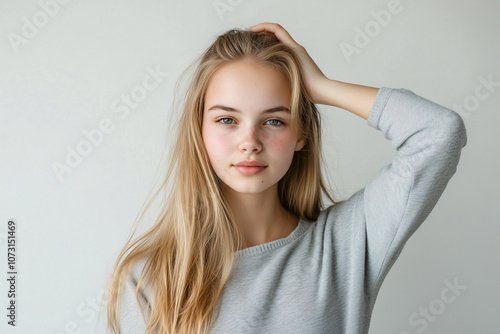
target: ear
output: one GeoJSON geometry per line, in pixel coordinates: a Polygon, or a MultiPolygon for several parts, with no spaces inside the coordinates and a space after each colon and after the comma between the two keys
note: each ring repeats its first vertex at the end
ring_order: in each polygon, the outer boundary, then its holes
{"type": "Polygon", "coordinates": [[[306,142],[307,141],[303,138],[298,140],[295,148],[295,151],[299,151],[305,146],[306,142]]]}

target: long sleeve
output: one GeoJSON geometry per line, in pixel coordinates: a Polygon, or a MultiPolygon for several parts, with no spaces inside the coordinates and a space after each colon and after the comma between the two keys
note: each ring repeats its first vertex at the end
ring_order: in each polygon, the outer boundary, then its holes
{"type": "Polygon", "coordinates": [[[375,177],[366,184],[364,191],[364,204],[366,224],[366,265],[367,273],[366,280],[368,291],[376,292],[409,238],[428,216],[443,192],[448,182],[455,172],[460,156],[462,147],[466,146],[467,138],[464,122],[458,114],[451,110],[419,96],[406,89],[394,89],[382,87],[377,95],[367,120],[368,125],[382,132],[393,148],[397,151],[391,163],[383,167],[375,177]]]}

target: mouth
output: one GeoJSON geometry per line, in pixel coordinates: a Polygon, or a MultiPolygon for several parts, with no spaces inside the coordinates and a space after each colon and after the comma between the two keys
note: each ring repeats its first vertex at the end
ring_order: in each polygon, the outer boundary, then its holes
{"type": "Polygon", "coordinates": [[[239,163],[235,164],[235,166],[252,167],[266,167],[266,164],[257,160],[246,160],[244,161],[240,161],[239,163]]]}
{"type": "Polygon", "coordinates": [[[251,166],[237,165],[233,165],[234,168],[240,173],[244,175],[255,175],[263,171],[267,166],[251,166]]]}

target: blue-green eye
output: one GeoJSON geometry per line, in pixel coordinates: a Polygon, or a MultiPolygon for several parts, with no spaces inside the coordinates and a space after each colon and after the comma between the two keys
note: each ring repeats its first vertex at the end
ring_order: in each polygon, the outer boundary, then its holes
{"type": "MultiPolygon", "coordinates": [[[[230,118],[222,118],[217,121],[220,122],[222,120],[234,120],[230,118]]],[[[232,123],[221,122],[224,124],[230,124],[232,123]]]]}
{"type": "MultiPolygon", "coordinates": [[[[282,124],[283,125],[285,124],[279,120],[275,119],[272,119],[267,122],[276,121],[282,124]]],[[[281,126],[282,125],[274,124],[277,126],[281,126]]]]}
{"type": "MultiPolygon", "coordinates": [[[[272,119],[270,120],[269,120],[265,123],[275,121],[281,123],[279,124],[275,124],[277,123],[271,124],[269,124],[278,127],[284,125],[285,125],[285,123],[277,119],[272,119]]],[[[233,124],[223,121],[224,120],[228,120],[235,121],[231,118],[224,117],[217,120],[219,123],[222,121],[222,124],[228,124],[226,125],[233,124]]]]}

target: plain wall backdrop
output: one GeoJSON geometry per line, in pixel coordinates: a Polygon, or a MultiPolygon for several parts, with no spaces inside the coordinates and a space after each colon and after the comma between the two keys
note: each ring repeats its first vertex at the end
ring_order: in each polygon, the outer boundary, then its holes
{"type": "MultiPolygon", "coordinates": [[[[111,267],[130,233],[135,218],[147,196],[161,161],[177,78],[220,34],[231,28],[245,28],[261,22],[279,22],[302,45],[330,79],[378,87],[405,88],[460,113],[466,124],[468,139],[455,174],[430,216],[410,239],[383,284],[373,311],[370,334],[455,333],[498,333],[500,322],[499,256],[500,252],[499,133],[493,129],[500,121],[500,45],[498,41],[500,4],[497,0],[385,1],[270,1],[226,0],[188,1],[76,0],[0,1],[0,266],[2,270],[0,283],[1,333],[105,333],[105,319],[97,320],[97,306],[111,267]],[[7,221],[16,221],[16,273],[16,327],[8,326],[7,221]]],[[[385,165],[391,162],[395,152],[381,133],[369,127],[363,119],[342,109],[319,105],[324,119],[324,151],[337,193],[345,197],[362,188],[385,165]]]]}

